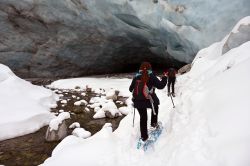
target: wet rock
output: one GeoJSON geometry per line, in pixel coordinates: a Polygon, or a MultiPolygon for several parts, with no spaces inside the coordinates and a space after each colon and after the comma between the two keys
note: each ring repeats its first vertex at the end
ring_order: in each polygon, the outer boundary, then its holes
{"type": "Polygon", "coordinates": [[[80,89],[80,86],[75,86],[75,89],[80,89]]]}
{"type": "Polygon", "coordinates": [[[74,109],[73,107],[71,111],[74,113],[78,114],[83,113],[85,109],[81,107],[74,107],[74,109]]]}
{"type": "Polygon", "coordinates": [[[67,127],[66,122],[64,119],[63,122],[60,124],[59,125],[58,130],[51,130],[50,126],[49,128],[48,126],[46,133],[45,140],[49,142],[55,141],[59,141],[66,137],[67,135],[67,127]]]}
{"type": "Polygon", "coordinates": [[[116,101],[118,98],[119,91],[117,90],[111,90],[106,94],[106,98],[107,100],[112,99],[114,101],[116,101]]]}
{"type": "Polygon", "coordinates": [[[87,93],[88,93],[92,92],[92,88],[90,88],[87,84],[86,88],[85,88],[87,93]]]}
{"type": "Polygon", "coordinates": [[[114,114],[113,114],[109,111],[105,111],[105,116],[108,118],[112,119],[120,116],[120,114],[118,112],[114,114]]]}
{"type": "Polygon", "coordinates": [[[80,124],[77,122],[72,123],[69,127],[70,129],[79,128],[80,128],[80,124]]]}
{"type": "Polygon", "coordinates": [[[88,130],[87,132],[84,128],[76,128],[72,131],[72,135],[76,136],[77,137],[85,139],[91,136],[91,134],[88,130]]]}
{"type": "Polygon", "coordinates": [[[76,106],[84,106],[88,104],[89,103],[85,100],[79,100],[81,101],[77,101],[73,104],[76,106]]]}

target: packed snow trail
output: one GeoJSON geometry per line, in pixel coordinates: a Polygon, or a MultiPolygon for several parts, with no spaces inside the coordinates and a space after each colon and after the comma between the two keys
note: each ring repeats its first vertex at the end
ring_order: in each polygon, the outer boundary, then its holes
{"type": "MultiPolygon", "coordinates": [[[[250,166],[250,132],[249,128],[250,124],[250,105],[249,101],[250,95],[250,79],[249,75],[250,67],[250,41],[243,42],[239,40],[234,41],[236,46],[224,54],[221,53],[231,35],[237,35],[237,33],[246,33],[237,30],[244,25],[250,25],[250,17],[246,17],[237,24],[231,33],[220,42],[214,44],[200,51],[193,62],[191,71],[183,76],[178,76],[176,86],[177,94],[174,100],[176,106],[173,110],[171,99],[167,97],[166,88],[156,92],[160,99],[159,115],[158,119],[163,122],[164,129],[159,139],[155,144],[155,150],[145,152],[139,151],[135,148],[137,140],[140,136],[139,125],[139,116],[136,110],[135,127],[132,127],[133,113],[128,114],[121,122],[117,130],[112,133],[112,129],[110,124],[106,124],[100,132],[87,139],[83,139],[73,136],[69,136],[62,141],[54,150],[51,158],[47,159],[43,165],[47,166],[60,165],[118,166],[150,166],[154,165],[161,166],[202,166],[250,166]]],[[[104,87],[112,83],[113,87],[123,91],[123,94],[129,94],[128,89],[131,80],[125,79],[91,79],[95,84],[104,87]]],[[[82,79],[61,80],[52,84],[63,86],[64,82],[73,86],[81,80],[86,82],[87,78],[80,78],[82,79]]]]}
{"type": "Polygon", "coordinates": [[[137,143],[137,147],[138,151],[140,149],[146,151],[149,149],[153,149],[154,151],[154,145],[158,139],[161,135],[163,128],[162,123],[160,122],[158,122],[158,124],[157,128],[151,129],[153,130],[148,130],[148,135],[149,135],[147,140],[146,142],[142,142],[142,139],[140,138],[137,143]]]}

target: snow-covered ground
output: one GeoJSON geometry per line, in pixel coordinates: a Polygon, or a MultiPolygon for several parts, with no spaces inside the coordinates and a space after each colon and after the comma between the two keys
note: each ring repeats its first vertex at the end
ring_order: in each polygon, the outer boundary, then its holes
{"type": "MultiPolygon", "coordinates": [[[[91,88],[91,90],[99,94],[102,94],[102,96],[90,98],[92,99],[89,102],[81,100],[74,103],[75,105],[79,105],[83,104],[88,106],[84,109],[88,111],[89,111],[89,108],[93,108],[96,113],[93,117],[94,119],[105,118],[106,116],[105,112],[110,112],[110,113],[113,117],[120,116],[123,114],[126,116],[131,108],[131,103],[132,103],[131,99],[127,100],[127,105],[129,105],[128,107],[122,108],[117,108],[117,107],[112,99],[112,96],[115,95],[115,91],[118,90],[119,92],[119,96],[127,97],[131,97],[130,93],[128,89],[131,80],[126,78],[125,79],[103,78],[76,78],[72,79],[69,79],[59,80],[52,83],[52,84],[48,86],[52,88],[69,89],[74,89],[75,87],[79,87],[83,89],[91,88]]],[[[119,103],[123,102],[121,101],[115,101],[119,103]]]]}
{"type": "MultiPolygon", "coordinates": [[[[110,124],[106,124],[101,131],[89,138],[85,139],[79,138],[72,135],[65,138],[54,150],[51,158],[47,159],[43,165],[48,166],[61,165],[69,165],[80,166],[84,165],[93,166],[118,166],[138,165],[149,166],[155,165],[160,166],[202,166],[250,166],[250,126],[250,78],[248,73],[250,70],[250,41],[246,42],[222,55],[222,50],[228,36],[220,42],[214,44],[209,47],[202,50],[197,54],[190,72],[177,78],[177,96],[174,100],[176,107],[173,109],[171,101],[166,94],[166,89],[157,92],[161,102],[159,113],[159,120],[163,122],[164,130],[159,139],[155,144],[154,149],[144,152],[136,149],[136,143],[139,136],[139,116],[136,111],[135,124],[135,128],[132,127],[133,114],[131,109],[129,114],[122,120],[117,130],[113,133],[110,124]]],[[[127,79],[108,79],[78,78],[80,79],[61,80],[52,84],[53,86],[69,88],[76,85],[86,86],[87,84],[96,88],[102,87],[119,89],[123,94],[128,94],[128,88],[131,80],[127,79]]],[[[242,24],[250,24],[250,16],[239,22],[238,27],[242,24]]]]}
{"type": "Polygon", "coordinates": [[[130,96],[130,93],[127,87],[130,85],[130,79],[125,79],[127,78],[122,79],[118,79],[102,78],[76,78],[72,79],[69,79],[59,80],[52,83],[49,87],[53,88],[68,89],[73,89],[77,86],[79,86],[81,88],[86,89],[86,87],[93,88],[91,89],[97,93],[99,93],[103,92],[104,89],[107,96],[110,92],[111,91],[114,89],[119,89],[120,91],[119,95],[124,96],[130,96]]]}
{"type": "Polygon", "coordinates": [[[6,65],[0,64],[0,141],[3,140],[23,135],[31,133],[36,131],[42,127],[49,124],[50,119],[54,117],[50,112],[50,107],[55,107],[56,105],[57,96],[51,91],[42,87],[33,85],[30,83],[17,77],[6,65]]]}

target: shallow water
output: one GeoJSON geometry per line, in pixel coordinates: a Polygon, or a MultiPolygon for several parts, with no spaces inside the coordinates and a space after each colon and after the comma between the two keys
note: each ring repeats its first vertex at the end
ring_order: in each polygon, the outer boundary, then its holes
{"type": "MultiPolygon", "coordinates": [[[[44,162],[44,160],[51,156],[52,151],[59,142],[46,142],[44,138],[45,138],[45,134],[47,129],[47,125],[38,131],[34,133],[19,137],[3,141],[0,142],[0,164],[4,164],[6,166],[18,166],[20,165],[25,166],[29,166],[38,165],[44,162]]],[[[78,101],[83,99],[89,102],[90,98],[99,95],[92,92],[87,92],[80,90],[60,90],[64,96],[59,99],[69,99],[68,103],[64,107],[59,100],[57,108],[51,109],[52,112],[57,113],[62,109],[66,112],[71,112],[71,118],[66,121],[67,127],[74,122],[79,122],[81,126],[88,131],[90,131],[92,135],[99,131],[105,123],[112,123],[113,131],[117,128],[121,120],[124,116],[113,119],[104,118],[100,119],[93,119],[94,111],[90,108],[89,112],[84,111],[85,106],[74,106],[74,102],[78,101]],[[86,93],[86,97],[81,95],[82,91],[86,93]],[[76,98],[72,98],[72,94],[76,96],[76,98]]],[[[120,96],[119,95],[118,100],[120,101],[124,101],[127,99],[120,96]]],[[[73,129],[68,129],[68,135],[70,135],[73,129]]],[[[124,104],[115,104],[119,107],[124,106],[124,104]]]]}

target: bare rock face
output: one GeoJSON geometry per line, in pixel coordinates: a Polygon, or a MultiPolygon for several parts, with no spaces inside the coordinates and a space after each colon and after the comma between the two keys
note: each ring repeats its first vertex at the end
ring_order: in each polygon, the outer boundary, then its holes
{"type": "Polygon", "coordinates": [[[65,119],[61,124],[59,124],[58,130],[51,130],[50,126],[49,128],[48,126],[46,133],[45,140],[49,142],[55,141],[59,141],[63,139],[67,136],[67,127],[65,119]]]}
{"type": "Polygon", "coordinates": [[[230,33],[230,34],[226,42],[223,47],[222,54],[224,54],[230,50],[239,46],[244,43],[248,41],[250,41],[250,24],[246,25],[240,25],[236,31],[238,32],[234,32],[230,33]]]}

